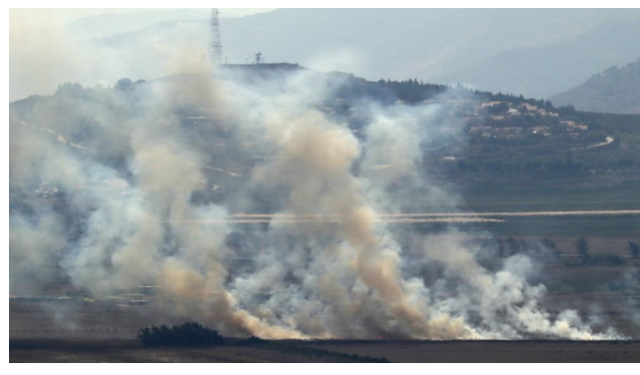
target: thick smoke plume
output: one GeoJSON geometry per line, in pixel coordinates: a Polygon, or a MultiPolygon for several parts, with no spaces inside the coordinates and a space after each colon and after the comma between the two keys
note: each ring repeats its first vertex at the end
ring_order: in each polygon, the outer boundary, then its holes
{"type": "Polygon", "coordinates": [[[613,331],[596,333],[574,310],[551,314],[541,306],[546,287],[528,282],[536,267],[523,255],[510,257],[492,270],[477,259],[482,250],[473,235],[452,229],[437,235],[421,235],[402,225],[402,210],[413,201],[437,205],[456,201],[456,196],[434,186],[420,168],[423,142],[441,132],[457,130],[458,122],[445,116],[446,104],[388,105],[355,98],[351,114],[364,124],[357,132],[332,106],[337,92],[350,82],[349,77],[301,70],[267,73],[245,69],[209,72],[196,66],[190,73],[144,83],[121,82],[113,89],[70,88],[27,109],[12,107],[10,176],[12,187],[10,223],[11,293],[34,293],[46,286],[69,284],[99,298],[144,285],[155,285],[154,305],[168,315],[187,316],[234,335],[255,335],[265,338],[370,338],[471,339],[538,337],[596,339],[620,337],[613,331]],[[25,197],[19,192],[56,188],[53,198],[25,197]],[[250,254],[251,264],[238,265],[233,259],[250,254]],[[221,189],[224,198],[205,199],[221,189]]]}

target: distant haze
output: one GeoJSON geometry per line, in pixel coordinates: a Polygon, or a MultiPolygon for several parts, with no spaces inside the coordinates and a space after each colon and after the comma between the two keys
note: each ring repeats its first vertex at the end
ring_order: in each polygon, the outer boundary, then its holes
{"type": "MultiPolygon", "coordinates": [[[[203,20],[208,18],[210,9],[146,9],[140,8],[130,9],[91,8],[87,9],[10,9],[9,18],[10,44],[10,100],[14,101],[32,94],[51,94],[57,85],[66,81],[81,82],[85,84],[94,84],[107,78],[120,77],[118,73],[108,68],[122,57],[116,50],[105,51],[90,43],[78,44],[79,40],[93,40],[136,31],[160,23],[179,20],[203,20]],[[106,54],[96,59],[95,55],[97,49],[106,54]],[[77,66],[83,62],[85,66],[77,66]]],[[[269,9],[236,8],[220,10],[222,19],[251,15],[274,10],[269,9]]],[[[138,58],[138,66],[148,67],[157,62],[138,58]]],[[[202,40],[205,44],[209,37],[205,29],[202,40]]]]}
{"type": "MultiPolygon", "coordinates": [[[[500,228],[474,225],[516,218],[508,201],[518,200],[521,207],[553,205],[562,198],[592,206],[581,190],[567,194],[566,180],[591,185],[594,172],[606,171],[608,176],[632,175],[638,147],[597,120],[568,120],[547,102],[419,83],[413,79],[400,82],[373,82],[345,73],[320,73],[315,70],[341,70],[369,77],[415,77],[431,81],[457,71],[476,72],[475,78],[496,77],[482,85],[511,85],[509,90],[552,89],[528,85],[542,81],[561,87],[595,66],[624,58],[637,47],[631,11],[377,10],[281,10],[221,21],[224,52],[236,64],[261,51],[268,62],[296,61],[315,69],[289,64],[232,65],[213,67],[207,56],[208,14],[197,9],[92,15],[59,26],[36,16],[11,18],[10,93],[12,97],[51,92],[67,80],[52,96],[34,96],[9,104],[10,294],[20,301],[57,300],[44,311],[55,324],[44,331],[47,337],[70,330],[92,334],[113,328],[109,320],[77,319],[68,310],[90,306],[125,316],[141,315],[148,323],[185,319],[201,322],[227,336],[272,339],[348,339],[495,340],[538,339],[617,340],[629,338],[621,330],[638,318],[636,300],[616,307],[578,289],[576,304],[548,302],[566,298],[576,283],[561,284],[568,268],[598,265],[602,253],[590,256],[586,240],[577,241],[580,259],[561,258],[552,239],[499,238],[500,228]],[[522,186],[537,178],[545,185],[538,205],[525,188],[509,194],[491,189],[509,179],[522,186]],[[497,208],[489,217],[464,210],[474,198],[463,191],[476,186],[490,192],[484,206],[497,208]],[[606,161],[620,165],[612,174],[607,165],[588,162],[607,154],[606,161]],[[472,64],[485,64],[486,70],[469,69],[472,64]],[[606,311],[615,311],[616,318],[606,319],[606,311]],[[564,193],[551,194],[559,183],[564,193]],[[600,149],[586,158],[582,151],[600,149]]],[[[616,279],[594,278],[594,291],[617,291],[623,299],[638,286],[636,272],[622,279],[625,268],[616,269],[616,279]]],[[[526,221],[513,221],[513,233],[525,233],[526,221]]],[[[606,215],[638,214],[630,207],[606,215]]],[[[586,234],[600,222],[575,227],[586,234]]],[[[520,217],[558,214],[526,211],[520,217]]],[[[572,216],[583,215],[588,208],[575,206],[572,216]]]]}
{"type": "MultiPolygon", "coordinates": [[[[640,10],[599,10],[569,9],[563,10],[441,9],[280,9],[275,11],[253,10],[254,15],[228,18],[224,15],[243,15],[236,10],[222,10],[222,38],[224,54],[230,63],[251,63],[256,52],[262,52],[267,62],[295,62],[321,70],[342,70],[373,80],[384,78],[399,79],[415,78],[430,82],[454,84],[459,82],[477,88],[546,98],[575,87],[593,75],[613,65],[623,65],[636,60],[640,54],[640,10]]],[[[11,11],[11,46],[21,45],[20,51],[12,47],[10,61],[11,101],[35,93],[50,93],[60,81],[78,81],[83,84],[110,83],[123,76],[148,79],[173,73],[170,61],[205,56],[208,39],[208,10],[148,10],[91,15],[88,19],[57,12],[56,19],[67,20],[65,28],[37,35],[25,32],[41,25],[25,24],[24,11],[11,11]],[[42,50],[50,50],[47,59],[42,59],[42,50]],[[69,61],[84,61],[79,65],[69,66],[69,61]]]]}
{"type": "Polygon", "coordinates": [[[580,110],[596,112],[618,113],[625,114],[640,114],[640,58],[635,63],[631,63],[621,67],[612,67],[601,73],[595,75],[582,84],[556,96],[550,98],[555,105],[567,105],[571,104],[580,110]]]}

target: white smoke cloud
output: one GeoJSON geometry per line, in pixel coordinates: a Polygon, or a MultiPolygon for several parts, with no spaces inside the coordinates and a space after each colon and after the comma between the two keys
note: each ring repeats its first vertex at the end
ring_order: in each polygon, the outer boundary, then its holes
{"type": "MultiPolygon", "coordinates": [[[[117,290],[151,284],[158,287],[154,304],[172,315],[193,317],[231,334],[256,335],[267,338],[390,338],[463,339],[546,337],[593,339],[619,337],[614,331],[596,332],[572,310],[553,315],[543,309],[544,286],[530,284],[526,275],[535,270],[526,256],[509,257],[497,272],[486,269],[475,258],[480,250],[468,234],[457,232],[422,237],[379,220],[379,214],[399,213],[392,186],[407,182],[406,199],[414,199],[417,186],[431,186],[419,171],[423,141],[445,126],[441,105],[392,106],[358,103],[370,116],[363,135],[355,134],[344,119],[328,114],[327,101],[348,77],[328,76],[303,70],[272,79],[225,72],[209,75],[197,60],[187,62],[190,74],[135,86],[129,91],[108,90],[31,111],[28,123],[12,121],[11,158],[12,183],[20,181],[30,186],[51,183],[65,192],[64,209],[50,208],[43,212],[13,211],[10,242],[12,279],[28,278],[39,271],[61,269],[74,285],[102,298],[117,290]],[[289,223],[273,221],[255,233],[260,249],[249,267],[233,267],[235,252],[225,241],[241,230],[229,221],[232,209],[258,207],[257,196],[271,207],[270,213],[290,218],[289,223]],[[74,125],[51,123],[50,118],[66,119],[63,109],[90,118],[99,137],[77,136],[78,150],[54,137],[41,137],[38,128],[74,131],[74,125]],[[194,196],[231,177],[227,174],[206,174],[222,168],[204,166],[223,162],[247,169],[248,173],[238,174],[228,198],[217,203],[197,204],[194,196]],[[61,252],[61,257],[50,257],[51,252],[61,252]]],[[[424,202],[456,198],[432,185],[424,202]]],[[[51,282],[48,278],[32,279],[36,284],[51,282]]],[[[47,203],[26,201],[30,207],[47,203]]]]}

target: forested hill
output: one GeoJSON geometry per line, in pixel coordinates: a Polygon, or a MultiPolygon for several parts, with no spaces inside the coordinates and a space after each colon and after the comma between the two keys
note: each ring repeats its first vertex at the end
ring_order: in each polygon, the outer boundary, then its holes
{"type": "Polygon", "coordinates": [[[630,114],[640,114],[640,58],[638,61],[619,68],[617,67],[612,67],[601,73],[595,75],[582,84],[565,92],[555,96],[550,99],[555,105],[573,105],[579,110],[595,112],[630,114]]]}

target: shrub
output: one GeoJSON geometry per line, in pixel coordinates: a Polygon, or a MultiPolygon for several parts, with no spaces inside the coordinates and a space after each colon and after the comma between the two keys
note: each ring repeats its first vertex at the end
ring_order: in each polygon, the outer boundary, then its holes
{"type": "Polygon", "coordinates": [[[195,347],[219,345],[224,345],[224,338],[215,330],[210,329],[194,322],[188,322],[178,326],[174,326],[170,328],[164,325],[160,326],[156,325],[149,327],[145,327],[139,330],[137,336],[144,346],[189,347],[195,347]]]}
{"type": "Polygon", "coordinates": [[[639,258],[640,256],[640,246],[637,242],[629,241],[628,244],[628,249],[631,257],[634,258],[639,258]]]}
{"type": "Polygon", "coordinates": [[[589,254],[589,249],[587,241],[584,237],[579,237],[575,243],[575,248],[578,255],[584,258],[588,256],[589,254]]]}
{"type": "Polygon", "coordinates": [[[552,240],[547,238],[543,238],[541,242],[543,246],[551,250],[556,250],[556,243],[552,240]]]}

